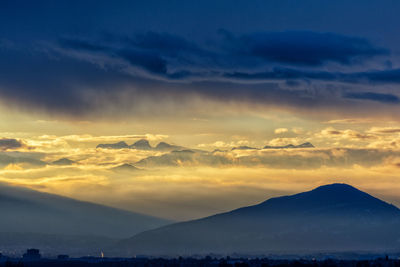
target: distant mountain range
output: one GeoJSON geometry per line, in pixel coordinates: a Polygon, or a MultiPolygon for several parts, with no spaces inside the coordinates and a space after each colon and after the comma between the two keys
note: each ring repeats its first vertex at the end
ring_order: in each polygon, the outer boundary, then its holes
{"type": "Polygon", "coordinates": [[[166,151],[180,150],[185,149],[184,147],[175,145],[172,145],[165,142],[161,142],[159,143],[154,147],[151,146],[148,140],[142,139],[141,139],[130,145],[123,141],[115,143],[109,144],[100,144],[96,146],[96,148],[111,149],[130,149],[145,150],[166,151]]]}
{"type": "Polygon", "coordinates": [[[218,253],[240,253],[253,254],[286,253],[340,252],[353,251],[382,251],[400,249],[400,209],[346,184],[332,184],[317,188],[311,191],[294,195],[270,199],[257,205],[246,207],[197,220],[173,224],[138,234],[131,238],[121,241],[116,249],[130,255],[138,254],[161,255],[184,255],[218,253]]]}
{"type": "MultiPolygon", "coordinates": [[[[160,142],[153,148],[148,141],[144,139],[142,139],[130,145],[123,141],[115,143],[109,144],[100,144],[95,148],[114,149],[126,149],[124,148],[132,149],[145,150],[166,151],[170,152],[172,151],[187,150],[187,148],[180,146],[176,145],[172,145],[165,142],[160,142]]],[[[314,148],[314,146],[309,142],[298,145],[289,144],[284,146],[266,146],[262,149],[280,149],[303,148],[314,148]]],[[[256,150],[260,148],[246,146],[233,147],[232,150],[256,150]]]]}
{"type": "MultiPolygon", "coordinates": [[[[268,145],[263,147],[263,149],[285,149],[304,148],[314,148],[314,145],[309,142],[306,142],[299,145],[287,144],[289,145],[279,146],[270,146],[268,145]]],[[[235,147],[231,149],[233,150],[258,150],[259,148],[252,147],[246,146],[238,146],[240,147],[235,147]]]]}
{"type": "Polygon", "coordinates": [[[290,144],[283,146],[264,146],[264,149],[283,149],[300,148],[314,148],[314,144],[313,146],[310,142],[305,142],[307,143],[303,143],[299,145],[296,145],[290,144]]]}
{"type": "MultiPolygon", "coordinates": [[[[110,149],[132,149],[165,152],[167,153],[147,157],[131,165],[133,167],[140,167],[142,168],[151,167],[188,166],[201,165],[217,166],[226,165],[244,165],[271,164],[272,159],[265,158],[265,160],[254,159],[250,155],[235,159],[219,154],[230,152],[227,150],[221,150],[217,149],[211,152],[197,149],[189,149],[181,146],[169,144],[165,142],[160,142],[153,148],[146,139],[142,139],[130,145],[123,141],[111,144],[101,144],[97,145],[97,148],[110,149]]],[[[307,148],[315,148],[312,144],[308,142],[299,145],[271,146],[266,146],[262,149],[284,149],[307,148]]],[[[259,148],[244,146],[231,148],[231,151],[240,150],[260,150],[259,148]]],[[[124,170],[126,171],[135,169],[125,166],[124,170]]],[[[115,170],[123,168],[116,167],[115,170]]]]}

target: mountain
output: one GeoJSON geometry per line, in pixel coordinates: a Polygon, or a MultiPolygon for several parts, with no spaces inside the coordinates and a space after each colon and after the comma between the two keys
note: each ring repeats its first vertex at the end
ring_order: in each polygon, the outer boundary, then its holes
{"type": "Polygon", "coordinates": [[[235,147],[231,149],[233,150],[257,150],[257,148],[246,146],[238,146],[240,147],[235,147]]]}
{"type": "Polygon", "coordinates": [[[185,149],[184,147],[175,145],[172,145],[165,142],[161,142],[154,148],[158,151],[166,151],[181,150],[185,149]]]}
{"type": "Polygon", "coordinates": [[[140,139],[142,140],[139,140],[133,144],[128,147],[131,148],[141,150],[152,150],[153,148],[149,143],[149,141],[144,139],[140,139]]]}
{"type": "Polygon", "coordinates": [[[137,168],[134,166],[130,164],[126,163],[119,165],[115,167],[111,168],[111,170],[118,172],[126,172],[137,171],[141,169],[137,168]]]}
{"type": "Polygon", "coordinates": [[[304,142],[306,143],[301,144],[295,147],[298,148],[312,148],[316,147],[309,142],[304,142]]]}
{"type": "Polygon", "coordinates": [[[283,149],[300,148],[314,148],[314,144],[313,146],[310,142],[305,142],[307,143],[303,143],[299,145],[296,145],[290,144],[283,146],[268,146],[268,145],[263,148],[266,149],[283,149]]]}
{"type": "Polygon", "coordinates": [[[32,166],[38,166],[38,167],[47,165],[45,164],[47,163],[39,159],[37,155],[32,155],[31,153],[19,152],[0,152],[0,168],[6,167],[7,165],[12,164],[20,164],[32,166]]]}
{"type": "MultiPolygon", "coordinates": [[[[97,145],[97,148],[118,149],[128,148],[132,149],[143,150],[152,150],[164,152],[179,151],[188,149],[182,146],[181,146],[169,144],[165,142],[161,142],[156,145],[156,147],[152,147],[149,142],[149,141],[145,139],[141,139],[129,146],[126,142],[122,141],[117,143],[111,144],[101,144],[97,145]]],[[[195,151],[199,151],[201,150],[197,150],[195,151]]]]}
{"type": "Polygon", "coordinates": [[[124,251],[127,255],[140,254],[163,255],[184,255],[218,253],[240,253],[253,254],[286,253],[338,252],[359,251],[379,251],[400,248],[400,210],[394,206],[378,199],[351,186],[344,184],[333,184],[319,187],[314,190],[294,195],[275,198],[270,199],[257,205],[242,208],[197,220],[173,224],[141,233],[129,239],[121,241],[116,248],[120,251],[124,251]]]}
{"type": "Polygon", "coordinates": [[[122,141],[119,142],[111,144],[100,144],[96,146],[96,148],[113,149],[118,149],[129,148],[129,146],[126,142],[122,141]]]}
{"type": "Polygon", "coordinates": [[[121,238],[133,235],[137,233],[167,224],[167,220],[96,204],[77,200],[18,187],[14,187],[0,184],[0,210],[1,214],[0,225],[0,232],[17,233],[21,233],[25,232],[62,235],[84,235],[101,236],[113,238],[121,238]]]}
{"type": "Polygon", "coordinates": [[[50,163],[53,165],[58,165],[62,166],[63,165],[71,165],[75,163],[76,162],[67,158],[62,158],[60,159],[59,159],[50,163]]]}

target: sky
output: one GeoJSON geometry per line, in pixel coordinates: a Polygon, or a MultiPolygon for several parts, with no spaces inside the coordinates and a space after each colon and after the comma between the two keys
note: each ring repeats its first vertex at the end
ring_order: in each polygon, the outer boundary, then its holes
{"type": "Polygon", "coordinates": [[[283,0],[277,1],[153,1],[5,1],[0,2],[0,182],[176,220],[192,219],[260,202],[270,197],[304,191],[326,183],[343,182],[351,184],[399,206],[400,169],[400,96],[398,89],[400,82],[400,37],[398,33],[400,2],[394,0],[372,1],[283,0]],[[141,139],[148,140],[154,148],[160,141],[175,145],[182,151],[128,148],[97,148],[97,144],[109,144],[123,141],[130,145],[141,139]],[[269,146],[299,145],[310,142],[314,148],[262,148],[269,146]],[[139,169],[114,169],[123,164],[129,164],[139,169]],[[65,157],[71,162],[58,162],[65,157]]]}

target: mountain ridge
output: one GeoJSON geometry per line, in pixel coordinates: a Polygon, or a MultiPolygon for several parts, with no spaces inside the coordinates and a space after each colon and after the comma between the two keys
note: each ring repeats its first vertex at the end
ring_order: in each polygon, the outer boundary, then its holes
{"type": "Polygon", "coordinates": [[[154,255],[171,255],[212,253],[254,253],[258,252],[339,251],[369,250],[395,248],[400,248],[400,210],[394,206],[346,184],[332,184],[319,187],[313,190],[297,194],[269,199],[258,204],[195,220],[177,223],[140,233],[131,238],[120,242],[118,248],[128,253],[136,252],[154,255]]]}
{"type": "Polygon", "coordinates": [[[182,150],[187,148],[180,146],[171,144],[164,142],[159,142],[155,147],[151,146],[151,145],[147,139],[141,139],[128,146],[128,144],[124,141],[122,141],[114,143],[98,144],[95,148],[110,149],[130,149],[145,150],[164,151],[168,151],[170,152],[176,150],[182,150]]]}
{"type": "MultiPolygon", "coordinates": [[[[171,152],[175,150],[182,150],[189,149],[182,146],[170,144],[165,142],[159,142],[156,146],[152,147],[147,139],[141,139],[130,145],[128,145],[125,141],[121,141],[116,143],[98,144],[95,148],[112,149],[123,149],[125,148],[143,150],[167,151],[171,152]]],[[[259,148],[247,146],[242,146],[234,147],[230,150],[249,150],[272,149],[281,149],[304,148],[315,148],[315,146],[309,142],[306,142],[301,144],[297,145],[290,144],[282,146],[271,146],[267,145],[262,148],[259,148]]]]}
{"type": "Polygon", "coordinates": [[[264,146],[263,150],[264,149],[286,149],[303,148],[315,148],[315,146],[309,142],[306,142],[299,145],[296,145],[290,144],[282,146],[268,146],[270,145],[264,146]]]}
{"type": "Polygon", "coordinates": [[[152,216],[111,207],[103,205],[42,192],[29,189],[0,184],[0,206],[2,213],[2,217],[0,221],[0,227],[2,232],[26,232],[52,234],[79,235],[98,235],[107,236],[113,238],[122,238],[133,233],[137,233],[169,223],[170,221],[152,216]]]}

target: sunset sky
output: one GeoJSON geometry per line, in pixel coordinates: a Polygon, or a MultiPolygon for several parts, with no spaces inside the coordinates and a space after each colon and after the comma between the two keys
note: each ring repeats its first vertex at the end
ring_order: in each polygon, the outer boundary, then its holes
{"type": "Polygon", "coordinates": [[[0,2],[0,182],[112,206],[174,220],[192,219],[260,202],[270,197],[298,192],[332,182],[349,183],[396,205],[400,206],[400,68],[399,1],[338,0],[270,1],[116,1],[14,1],[0,2]],[[129,145],[141,139],[147,139],[152,146],[165,142],[192,150],[182,157],[170,151],[95,148],[99,144],[109,144],[124,141],[129,145]],[[299,145],[306,142],[312,143],[315,148],[261,149],[265,146],[299,145]],[[125,163],[135,166],[141,170],[118,171],[114,168],[125,163]],[[52,164],[63,157],[72,160],[71,164],[52,164]],[[232,149],[245,146],[259,149],[232,149]]]}

